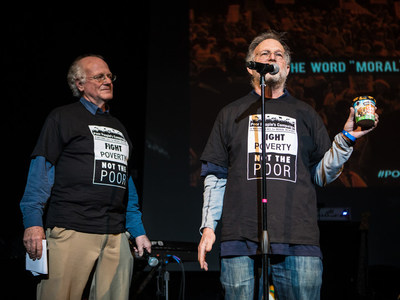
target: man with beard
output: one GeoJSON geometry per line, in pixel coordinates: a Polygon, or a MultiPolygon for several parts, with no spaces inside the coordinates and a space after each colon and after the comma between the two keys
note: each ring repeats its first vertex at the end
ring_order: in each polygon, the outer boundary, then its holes
{"type": "Polygon", "coordinates": [[[261,99],[260,74],[255,70],[247,69],[252,77],[253,91],[223,108],[218,115],[201,158],[204,181],[204,198],[201,231],[202,237],[198,247],[198,258],[201,268],[207,270],[206,253],[210,251],[215,241],[215,227],[221,221],[221,282],[225,292],[225,299],[253,299],[262,296],[262,283],[258,294],[255,289],[261,276],[257,276],[257,270],[260,265],[261,219],[260,206],[261,192],[261,164],[264,163],[267,179],[267,197],[268,201],[267,224],[270,246],[268,253],[271,279],[278,299],[319,299],[322,280],[322,254],[319,245],[319,231],[317,221],[317,203],[315,185],[324,186],[338,177],[352,152],[354,141],[377,127],[378,115],[373,128],[366,130],[356,126],[354,120],[354,109],[350,107],[350,113],[341,133],[337,133],[332,144],[322,120],[312,107],[290,95],[284,86],[290,70],[290,50],[284,39],[284,34],[270,31],[256,37],[250,44],[246,60],[264,64],[277,65],[280,71],[266,74],[265,125],[266,137],[261,136],[261,99]],[[266,160],[262,161],[261,155],[262,147],[266,147],[266,160]]]}

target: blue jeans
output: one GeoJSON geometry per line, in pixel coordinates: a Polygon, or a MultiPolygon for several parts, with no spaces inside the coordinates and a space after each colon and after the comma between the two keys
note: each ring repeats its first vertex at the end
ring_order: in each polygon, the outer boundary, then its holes
{"type": "MultiPolygon", "coordinates": [[[[281,300],[319,300],[322,281],[322,272],[323,268],[321,259],[317,257],[301,256],[289,256],[273,255],[269,257],[269,272],[271,280],[270,284],[273,284],[275,292],[276,299],[281,300]]],[[[224,289],[226,300],[245,300],[262,299],[262,278],[260,278],[261,259],[245,256],[237,256],[239,257],[225,258],[221,258],[221,283],[224,289]],[[255,298],[254,291],[258,289],[258,294],[255,298]]]]}

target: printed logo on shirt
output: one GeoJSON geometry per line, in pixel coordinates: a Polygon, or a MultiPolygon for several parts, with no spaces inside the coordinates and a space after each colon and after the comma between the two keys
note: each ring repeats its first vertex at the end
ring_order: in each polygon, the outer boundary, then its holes
{"type": "Polygon", "coordinates": [[[123,134],[118,130],[108,127],[92,125],[88,125],[93,136],[94,142],[94,166],[93,183],[95,184],[113,186],[123,188],[125,189],[127,184],[127,168],[129,152],[129,146],[123,134]]]}
{"type": "Polygon", "coordinates": [[[249,116],[248,137],[248,161],[247,180],[262,179],[262,147],[266,146],[265,169],[266,175],[268,179],[284,180],[289,181],[296,182],[297,176],[297,150],[298,146],[296,120],[293,118],[272,114],[266,114],[265,119],[265,133],[264,144],[262,141],[262,123],[261,114],[258,114],[249,116]]]}

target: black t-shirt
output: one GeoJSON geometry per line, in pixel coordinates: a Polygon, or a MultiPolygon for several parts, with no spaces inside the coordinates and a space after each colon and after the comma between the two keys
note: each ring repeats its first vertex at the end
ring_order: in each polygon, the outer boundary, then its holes
{"type": "Polygon", "coordinates": [[[288,94],[278,99],[271,99],[265,101],[266,123],[266,136],[263,144],[261,137],[261,98],[253,92],[221,109],[200,160],[213,163],[229,169],[223,205],[221,241],[243,240],[259,241],[261,234],[261,181],[262,145],[266,147],[267,196],[267,225],[270,241],[276,243],[319,245],[319,233],[317,222],[316,192],[311,176],[311,168],[320,161],[332,144],[322,120],[312,107],[288,94]]]}
{"type": "Polygon", "coordinates": [[[48,203],[46,226],[51,228],[56,226],[88,233],[119,233],[124,231],[125,223],[126,192],[128,183],[128,160],[130,155],[131,143],[124,127],[117,119],[108,114],[92,114],[79,101],[56,109],[50,113],[43,127],[32,156],[43,156],[55,166],[55,180],[48,203]]]}

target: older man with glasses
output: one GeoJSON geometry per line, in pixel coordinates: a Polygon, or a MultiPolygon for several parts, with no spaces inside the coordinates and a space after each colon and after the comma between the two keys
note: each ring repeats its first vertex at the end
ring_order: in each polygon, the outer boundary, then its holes
{"type": "Polygon", "coordinates": [[[354,142],[375,128],[378,123],[378,114],[373,128],[367,129],[355,126],[353,107],[350,112],[342,132],[337,134],[332,142],[321,118],[311,106],[291,96],[285,86],[290,69],[290,51],[283,34],[272,30],[255,37],[250,44],[246,60],[253,90],[246,95],[230,103],[219,112],[201,158],[204,181],[203,205],[201,229],[202,236],[198,248],[198,259],[202,269],[209,270],[205,255],[211,251],[216,239],[215,228],[221,223],[221,241],[220,245],[221,271],[220,280],[225,292],[225,300],[267,299],[268,287],[262,276],[269,276],[272,280],[276,297],[280,300],[319,300],[322,281],[322,254],[319,244],[319,232],[317,220],[317,209],[316,186],[324,186],[337,178],[352,153],[354,142]],[[256,69],[257,64],[277,65],[267,74],[260,74],[256,69]],[[267,179],[267,197],[260,199],[263,174],[267,179]],[[261,204],[267,203],[268,198],[267,218],[261,218],[261,204]],[[265,100],[265,135],[262,129],[262,104],[265,100]],[[263,76],[267,85],[265,99],[261,100],[263,76]],[[268,266],[261,265],[266,253],[268,266]],[[266,158],[262,158],[262,148],[265,144],[266,158]],[[268,227],[268,238],[265,230],[263,220],[268,227]],[[260,267],[264,272],[259,275],[260,267]]]}
{"type": "Polygon", "coordinates": [[[43,278],[37,287],[37,299],[82,299],[86,287],[90,288],[90,299],[128,299],[133,267],[133,261],[128,236],[134,236],[138,254],[142,255],[145,250],[151,253],[151,244],[144,230],[135,186],[129,174],[129,159],[132,148],[126,129],[119,120],[109,114],[108,103],[113,97],[113,86],[116,76],[111,73],[107,64],[101,56],[95,55],[80,56],[73,62],[68,73],[68,82],[74,96],[80,97],[79,101],[58,108],[52,111],[47,118],[33,152],[25,192],[20,204],[25,229],[23,241],[31,260],[42,258],[42,242],[45,238],[48,246],[49,268],[48,276],[43,278]]]}

